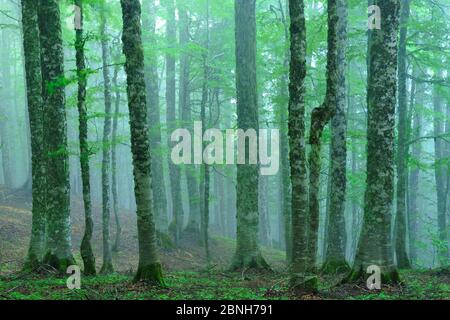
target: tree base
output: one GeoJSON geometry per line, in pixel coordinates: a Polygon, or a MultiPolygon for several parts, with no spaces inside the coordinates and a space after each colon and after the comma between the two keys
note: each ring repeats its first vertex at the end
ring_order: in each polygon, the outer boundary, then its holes
{"type": "Polygon", "coordinates": [[[318,293],[318,277],[316,276],[312,276],[292,275],[290,281],[290,287],[293,292],[297,295],[314,294],[318,293]]]}
{"type": "Polygon", "coordinates": [[[42,261],[34,254],[30,254],[29,252],[27,259],[24,264],[23,269],[22,267],[22,272],[27,273],[32,273],[36,271],[37,270],[39,270],[42,265],[42,261]]]}
{"type": "Polygon", "coordinates": [[[69,266],[76,265],[75,259],[71,255],[68,257],[63,258],[59,258],[54,254],[50,252],[48,252],[45,256],[43,260],[43,265],[47,265],[53,268],[59,272],[59,273],[64,274],[66,273],[69,266]]]}
{"type": "Polygon", "coordinates": [[[104,262],[100,271],[99,274],[104,275],[110,274],[114,272],[114,268],[113,267],[112,262],[108,262],[106,263],[104,262]]]}
{"type": "Polygon", "coordinates": [[[83,273],[87,276],[95,276],[96,274],[95,259],[90,242],[90,241],[84,238],[81,245],[80,249],[80,253],[83,261],[84,269],[83,273]]]}
{"type": "Polygon", "coordinates": [[[243,257],[240,255],[236,255],[230,268],[230,271],[237,271],[245,269],[254,269],[258,270],[271,271],[270,267],[261,254],[257,254],[259,255],[248,257],[243,257]]]}
{"type": "Polygon", "coordinates": [[[162,268],[160,263],[155,263],[149,265],[143,266],[139,266],[138,270],[135,276],[133,281],[136,283],[139,282],[143,282],[158,286],[165,286],[165,285],[162,272],[162,268]]]}
{"type": "Polygon", "coordinates": [[[347,273],[351,271],[351,268],[345,260],[334,260],[330,259],[330,260],[325,261],[320,271],[322,274],[326,274],[331,275],[347,273]]]}

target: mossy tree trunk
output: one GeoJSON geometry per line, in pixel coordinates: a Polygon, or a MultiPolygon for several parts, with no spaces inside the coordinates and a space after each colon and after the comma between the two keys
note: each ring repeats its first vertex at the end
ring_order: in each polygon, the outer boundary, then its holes
{"type": "Polygon", "coordinates": [[[156,232],[152,208],[151,171],[151,163],[148,118],[148,111],[146,103],[146,86],[144,76],[144,59],[141,35],[141,9],[139,0],[121,0],[123,20],[123,49],[126,59],[125,69],[127,74],[127,90],[130,120],[134,175],[137,212],[138,239],[139,247],[139,266],[134,281],[148,281],[158,284],[163,284],[162,270],[157,251],[156,242],[156,232]]]}
{"type": "Polygon", "coordinates": [[[368,118],[367,135],[368,139],[367,152],[367,175],[364,208],[363,224],[354,264],[347,280],[352,281],[359,281],[367,277],[366,271],[368,266],[377,265],[381,270],[382,284],[399,282],[399,277],[396,265],[394,265],[391,231],[391,224],[393,209],[395,147],[394,143],[395,129],[395,115],[397,80],[397,54],[400,0],[380,0],[378,4],[383,14],[381,24],[381,30],[373,29],[369,36],[368,70],[370,70],[368,81],[368,118]]]}
{"type": "Polygon", "coordinates": [[[41,96],[42,92],[42,79],[38,19],[38,2],[35,0],[22,0],[22,14],[23,36],[25,71],[29,119],[31,135],[32,165],[32,193],[33,197],[32,206],[32,227],[31,236],[27,259],[25,265],[25,269],[34,269],[38,267],[42,261],[45,247],[45,237],[46,169],[46,161],[44,145],[43,101],[41,96]]]}
{"type": "MultiPolygon", "coordinates": [[[[256,67],[256,13],[255,0],[235,0],[236,53],[236,75],[238,128],[247,131],[248,129],[259,130],[258,113],[256,67]]],[[[231,268],[235,270],[245,268],[254,268],[269,269],[268,265],[262,256],[258,243],[259,235],[258,192],[259,165],[249,164],[249,151],[246,147],[245,154],[246,164],[237,164],[237,245],[231,268]]]]}
{"type": "Polygon", "coordinates": [[[308,190],[306,161],[305,114],[305,97],[306,89],[305,85],[306,73],[306,28],[304,0],[289,0],[290,24],[290,46],[291,60],[290,64],[289,105],[289,119],[288,123],[289,131],[290,160],[292,191],[291,209],[292,213],[292,257],[290,283],[291,287],[299,291],[308,291],[315,290],[314,285],[311,288],[306,280],[307,236],[308,190]]]}
{"type": "Polygon", "coordinates": [[[76,28],[76,40],[75,44],[77,69],[78,87],[77,105],[79,116],[79,133],[80,155],[80,162],[85,219],[85,231],[80,248],[80,252],[84,265],[84,274],[89,275],[96,275],[95,259],[92,248],[91,242],[93,230],[92,207],[91,203],[90,168],[89,162],[90,152],[88,141],[88,117],[86,101],[87,73],[85,62],[85,57],[84,48],[86,40],[84,37],[83,26],[83,0],[75,0],[75,5],[80,9],[80,28],[76,28]]]}
{"type": "Polygon", "coordinates": [[[338,22],[339,20],[337,12],[337,0],[329,0],[327,9],[328,13],[328,41],[327,64],[327,87],[325,100],[321,106],[313,110],[311,114],[311,124],[309,140],[310,150],[308,161],[310,167],[309,184],[309,199],[308,228],[307,232],[308,236],[307,244],[308,246],[307,269],[315,273],[317,265],[318,235],[320,208],[320,200],[319,202],[320,190],[321,154],[322,145],[321,138],[325,127],[331,119],[336,114],[336,109],[338,89],[338,71],[337,42],[338,38],[337,33],[338,22]]]}
{"type": "Polygon", "coordinates": [[[47,168],[52,168],[46,172],[46,184],[49,188],[46,197],[46,228],[47,232],[46,243],[46,253],[44,259],[44,263],[49,265],[61,272],[66,272],[68,266],[75,264],[71,251],[70,195],[69,168],[69,156],[67,140],[67,126],[65,106],[64,57],[59,2],[55,0],[41,0],[38,7],[41,53],[41,62],[43,85],[44,111],[44,132],[45,148],[47,155],[47,168]]]}
{"type": "Polygon", "coordinates": [[[346,244],[347,240],[345,218],[346,191],[347,179],[346,175],[347,157],[347,142],[346,134],[347,129],[346,108],[347,106],[346,67],[347,27],[347,0],[337,0],[337,14],[338,18],[337,27],[337,37],[336,41],[337,49],[337,68],[335,107],[335,113],[331,120],[331,141],[330,150],[331,158],[329,184],[329,206],[327,210],[329,222],[326,230],[325,259],[322,271],[328,273],[347,272],[350,268],[346,261],[346,244]]]}

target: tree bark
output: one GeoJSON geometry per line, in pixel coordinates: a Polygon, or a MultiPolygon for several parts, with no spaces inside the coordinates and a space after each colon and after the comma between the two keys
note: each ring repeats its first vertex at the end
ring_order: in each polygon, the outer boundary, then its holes
{"type": "Polygon", "coordinates": [[[121,226],[119,210],[118,181],[117,183],[117,142],[116,142],[118,131],[118,121],[120,109],[121,96],[118,81],[118,77],[120,66],[116,66],[114,71],[113,82],[115,93],[115,108],[113,120],[112,139],[111,161],[112,183],[112,188],[113,208],[116,228],[116,232],[114,244],[112,250],[116,252],[120,251],[122,230],[121,226]]]}
{"type": "Polygon", "coordinates": [[[368,75],[368,116],[367,175],[364,210],[363,226],[352,271],[347,278],[348,281],[358,281],[366,276],[366,268],[371,265],[377,265],[381,270],[382,284],[399,282],[398,270],[394,262],[391,234],[391,225],[393,205],[394,185],[394,153],[395,115],[397,75],[397,54],[399,18],[399,0],[380,0],[378,4],[383,14],[382,30],[372,30],[369,36],[368,75]]]}
{"type": "Polygon", "coordinates": [[[336,99],[335,97],[336,108],[335,113],[331,120],[331,141],[330,150],[331,156],[329,190],[329,210],[327,210],[329,215],[329,222],[327,226],[327,240],[325,246],[325,262],[322,271],[329,273],[345,272],[350,269],[346,261],[346,244],[347,240],[345,218],[346,189],[347,179],[346,175],[347,157],[347,151],[346,134],[347,129],[346,110],[347,104],[346,97],[347,93],[346,82],[346,58],[347,36],[347,0],[337,0],[337,13],[338,17],[337,28],[337,37],[336,41],[337,49],[337,70],[336,99]]]}
{"type": "MultiPolygon", "coordinates": [[[[417,244],[416,246],[418,229],[419,207],[419,189],[420,167],[416,164],[414,164],[409,173],[409,205],[408,211],[409,243],[410,261],[413,267],[417,262],[417,244]]],[[[414,86],[417,86],[414,105],[410,106],[413,116],[412,139],[414,140],[421,137],[422,127],[422,117],[419,108],[423,106],[423,95],[422,90],[424,90],[423,86],[419,84],[415,84],[415,81],[413,81],[414,86]]],[[[421,158],[422,150],[421,142],[419,141],[412,145],[412,149],[411,153],[412,157],[412,162],[415,163],[419,162],[421,158]]]]}
{"type": "Polygon", "coordinates": [[[148,118],[148,110],[146,104],[146,88],[144,76],[144,60],[141,36],[141,9],[139,0],[121,0],[123,20],[123,49],[126,59],[125,69],[127,74],[127,92],[130,117],[131,139],[133,158],[136,203],[139,251],[139,266],[134,281],[148,281],[158,284],[164,284],[161,265],[159,259],[156,246],[156,232],[152,209],[151,170],[151,163],[148,118]]]}
{"type": "Polygon", "coordinates": [[[111,152],[110,146],[111,140],[111,117],[112,107],[111,84],[109,69],[109,54],[107,30],[104,4],[103,1],[100,8],[101,12],[101,16],[100,31],[101,41],[103,69],[105,114],[104,117],[103,140],[102,181],[102,224],[103,246],[103,264],[100,273],[103,274],[107,274],[114,271],[112,261],[110,238],[110,218],[111,212],[110,189],[111,187],[110,182],[111,152]]]}
{"type": "MultiPolygon", "coordinates": [[[[256,9],[255,0],[235,0],[236,70],[237,108],[238,121],[237,128],[246,131],[253,128],[257,133],[259,129],[258,116],[256,65],[256,9]]],[[[269,268],[260,251],[258,242],[259,236],[258,191],[259,166],[250,164],[237,164],[237,199],[236,203],[237,213],[237,245],[231,268],[233,270],[248,268],[258,268],[265,269],[269,268]]],[[[246,163],[249,163],[249,151],[245,150],[246,163]]]]}
{"type": "Polygon", "coordinates": [[[291,204],[292,218],[292,258],[290,284],[295,290],[302,291],[316,291],[316,285],[313,281],[308,283],[306,275],[307,243],[308,190],[306,160],[305,119],[305,97],[306,89],[305,85],[306,73],[306,28],[304,0],[289,0],[290,22],[290,32],[291,36],[290,45],[291,58],[290,67],[290,80],[289,91],[290,95],[289,104],[289,119],[288,123],[289,133],[290,160],[292,191],[292,200],[291,204]]]}
{"type": "Polygon", "coordinates": [[[67,126],[65,106],[64,63],[63,45],[59,4],[57,0],[40,0],[38,8],[38,15],[40,34],[42,76],[43,81],[44,115],[44,134],[47,168],[52,168],[46,172],[46,185],[50,188],[46,196],[46,219],[47,223],[46,252],[44,259],[44,263],[65,274],[68,266],[76,264],[71,252],[70,194],[69,167],[67,136],[67,126]]]}
{"type": "Polygon", "coordinates": [[[168,230],[167,201],[166,190],[164,184],[164,178],[165,174],[163,168],[163,149],[161,133],[160,105],[158,75],[158,57],[154,48],[157,46],[156,33],[156,12],[154,0],[144,0],[143,5],[145,10],[143,15],[144,35],[145,41],[151,48],[146,56],[146,64],[145,75],[147,87],[147,98],[149,118],[151,151],[153,149],[152,166],[152,187],[154,195],[154,207],[155,211],[156,227],[159,232],[166,234],[168,230]]]}
{"type": "Polygon", "coordinates": [[[78,85],[78,90],[77,105],[79,116],[79,133],[80,155],[80,162],[83,199],[85,215],[85,231],[80,248],[80,252],[84,265],[84,275],[95,275],[96,271],[95,258],[93,252],[91,243],[93,230],[92,207],[91,203],[90,168],[89,164],[90,152],[88,141],[88,118],[86,102],[87,72],[85,62],[85,55],[84,51],[85,41],[83,29],[83,0],[75,0],[75,4],[80,10],[80,28],[75,30],[76,34],[76,44],[75,42],[78,85]]]}
{"type": "Polygon", "coordinates": [[[30,243],[26,262],[24,268],[34,270],[39,266],[43,258],[45,247],[46,178],[46,156],[44,148],[44,127],[43,117],[42,82],[38,20],[38,2],[34,0],[22,0],[22,15],[23,33],[24,57],[28,107],[31,136],[32,170],[32,193],[33,197],[32,204],[32,227],[30,243]]]}
{"type": "MultiPolygon", "coordinates": [[[[448,265],[449,254],[448,249],[447,226],[447,216],[446,208],[448,199],[446,199],[446,188],[447,184],[446,173],[447,166],[444,162],[445,156],[445,145],[443,139],[436,138],[434,139],[435,153],[435,176],[437,195],[437,210],[438,232],[439,236],[438,253],[439,265],[444,266],[448,265]]],[[[433,93],[434,117],[433,125],[434,127],[434,136],[438,136],[444,134],[444,123],[442,119],[444,114],[442,106],[443,104],[438,86],[434,84],[433,93]]]]}
{"type": "MultiPolygon", "coordinates": [[[[176,59],[172,52],[166,55],[166,96],[167,114],[168,144],[171,149],[176,144],[171,141],[171,133],[177,128],[176,105],[176,77],[175,73],[176,65],[176,59]]],[[[169,169],[171,189],[171,193],[173,208],[173,220],[172,224],[174,228],[173,232],[174,232],[175,243],[178,247],[180,244],[180,238],[183,226],[184,217],[181,194],[180,175],[180,168],[172,162],[169,155],[169,169]]],[[[176,30],[175,5],[174,0],[168,0],[167,3],[168,18],[167,23],[167,42],[169,47],[172,47],[176,45],[176,30]]]]}
{"type": "Polygon", "coordinates": [[[406,214],[406,197],[407,175],[407,157],[408,153],[407,138],[407,96],[406,81],[407,71],[406,50],[408,29],[407,25],[409,20],[410,6],[409,0],[402,0],[401,4],[400,25],[399,54],[398,59],[399,63],[398,68],[398,122],[398,136],[397,159],[397,186],[396,195],[397,211],[395,223],[395,248],[398,267],[403,269],[410,268],[410,263],[408,255],[406,251],[406,223],[407,219],[406,214]]]}
{"type": "MultiPolygon", "coordinates": [[[[193,136],[190,93],[190,60],[188,44],[190,43],[189,18],[186,6],[186,3],[180,3],[179,7],[180,25],[179,23],[180,44],[182,52],[180,60],[180,81],[179,98],[180,110],[183,127],[188,129],[193,136]]],[[[187,185],[189,197],[189,215],[188,224],[185,230],[196,238],[200,240],[200,194],[199,185],[196,177],[196,173],[198,175],[196,166],[186,166],[185,170],[186,172],[187,185]]]]}

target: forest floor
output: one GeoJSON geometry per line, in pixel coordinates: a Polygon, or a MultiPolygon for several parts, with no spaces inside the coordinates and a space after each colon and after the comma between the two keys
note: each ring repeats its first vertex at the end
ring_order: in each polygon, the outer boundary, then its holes
{"type": "MultiPolygon", "coordinates": [[[[82,288],[78,290],[69,290],[66,285],[67,279],[51,273],[41,276],[19,273],[28,248],[31,220],[30,199],[16,194],[8,196],[0,188],[0,300],[19,299],[81,300],[126,299],[167,299],[171,300],[192,299],[204,300],[211,299],[256,299],[306,299],[311,300],[334,299],[355,299],[359,300],[378,299],[450,299],[450,271],[423,270],[419,271],[401,271],[403,285],[392,287],[385,286],[379,291],[368,291],[363,284],[359,285],[351,284],[339,285],[341,278],[337,276],[320,277],[320,292],[315,295],[297,296],[287,289],[287,278],[284,252],[275,249],[263,248],[263,254],[273,269],[271,272],[258,273],[248,270],[236,273],[227,271],[234,251],[234,240],[216,236],[211,237],[211,265],[206,269],[204,249],[194,241],[186,238],[182,247],[177,249],[160,249],[166,285],[163,289],[139,284],[133,284],[132,279],[138,261],[135,216],[130,212],[122,212],[122,224],[123,229],[121,251],[112,255],[116,273],[110,275],[82,278],[82,288]]],[[[81,262],[78,248],[81,241],[83,229],[82,201],[73,201],[72,206],[73,251],[77,261],[81,262]]],[[[95,227],[93,243],[98,269],[101,267],[101,207],[94,207],[95,227]]],[[[111,224],[112,235],[116,227],[111,224]]]]}

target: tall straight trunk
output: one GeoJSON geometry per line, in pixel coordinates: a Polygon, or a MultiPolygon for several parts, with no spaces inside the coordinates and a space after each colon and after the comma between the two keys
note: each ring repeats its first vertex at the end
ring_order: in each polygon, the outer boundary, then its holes
{"type": "Polygon", "coordinates": [[[375,29],[371,31],[369,38],[368,68],[369,72],[367,97],[368,101],[367,152],[367,178],[365,196],[363,225],[353,268],[347,280],[355,281],[367,276],[366,271],[368,266],[377,265],[381,270],[382,284],[397,282],[399,277],[396,265],[394,264],[391,234],[391,224],[393,207],[394,185],[394,151],[396,91],[397,81],[397,54],[400,0],[381,0],[377,2],[383,14],[382,30],[375,29]]]}
{"type": "Polygon", "coordinates": [[[346,175],[347,157],[347,147],[346,134],[347,129],[346,110],[347,104],[346,97],[347,93],[346,82],[346,57],[347,35],[347,0],[337,0],[337,13],[338,17],[337,28],[337,67],[336,110],[335,114],[331,120],[331,133],[332,131],[330,150],[331,156],[329,190],[329,210],[327,210],[329,215],[329,221],[326,232],[327,238],[323,271],[333,273],[347,271],[350,269],[346,261],[346,245],[347,239],[345,219],[346,187],[347,179],[346,175]]]}
{"type": "Polygon", "coordinates": [[[146,56],[146,64],[145,75],[147,87],[147,99],[149,119],[151,149],[153,150],[152,165],[152,188],[154,195],[154,204],[156,227],[161,233],[167,233],[168,229],[167,202],[167,197],[164,183],[163,156],[163,149],[161,131],[160,106],[159,94],[158,71],[158,57],[154,48],[157,46],[156,35],[156,15],[155,0],[144,0],[143,3],[144,12],[143,16],[144,34],[145,41],[151,48],[146,56]]]}
{"type": "MultiPolygon", "coordinates": [[[[210,263],[209,236],[209,230],[208,232],[210,216],[209,208],[210,200],[210,166],[204,163],[201,167],[201,175],[202,181],[200,182],[201,202],[201,231],[203,243],[205,250],[206,259],[208,264],[210,263]]],[[[209,89],[208,85],[209,77],[209,69],[208,65],[209,51],[209,9],[209,0],[207,0],[206,5],[207,16],[206,19],[206,31],[205,52],[203,55],[203,80],[202,91],[201,110],[202,132],[205,132],[207,128],[206,110],[209,99],[209,89]]],[[[202,150],[205,152],[206,144],[204,141],[202,150]]]]}
{"type": "MultiPolygon", "coordinates": [[[[193,135],[190,93],[190,58],[187,47],[190,42],[189,18],[185,2],[179,5],[179,12],[180,22],[179,26],[180,44],[182,51],[180,62],[180,80],[179,99],[180,111],[183,127],[188,129],[193,135]]],[[[186,172],[187,186],[189,197],[189,212],[190,212],[186,231],[192,234],[200,240],[200,194],[199,185],[196,176],[197,166],[186,166],[186,172]]]]}
{"type": "MultiPolygon", "coordinates": [[[[168,140],[169,147],[173,147],[175,143],[171,141],[171,133],[175,130],[177,125],[176,108],[176,77],[175,73],[176,65],[176,59],[172,52],[166,55],[166,95],[168,140]]],[[[169,156],[169,169],[171,189],[171,193],[173,208],[173,222],[175,242],[177,246],[179,245],[181,233],[183,227],[184,217],[181,194],[181,187],[180,170],[178,166],[173,163],[169,156]]],[[[175,8],[174,0],[168,0],[167,3],[168,18],[167,23],[167,42],[169,47],[176,46],[176,31],[175,8]]]]}
{"type": "Polygon", "coordinates": [[[101,19],[100,30],[102,54],[104,89],[104,97],[105,109],[103,135],[103,147],[102,174],[102,224],[103,246],[103,264],[100,273],[105,274],[113,272],[113,268],[110,241],[110,222],[111,208],[110,193],[111,187],[110,182],[111,152],[110,146],[111,140],[111,118],[112,106],[111,83],[109,71],[109,55],[108,40],[106,32],[106,25],[105,8],[102,1],[101,12],[101,19]]]}
{"type": "Polygon", "coordinates": [[[76,28],[76,44],[75,42],[78,85],[77,105],[79,116],[79,133],[80,155],[80,163],[83,194],[83,199],[85,215],[85,231],[80,248],[80,252],[84,265],[84,274],[89,275],[96,275],[95,260],[91,243],[93,231],[93,227],[90,178],[90,168],[89,164],[90,152],[88,141],[88,118],[86,102],[87,72],[85,62],[85,55],[84,51],[85,41],[83,29],[83,0],[75,0],[75,5],[80,9],[80,28],[76,28]]]}
{"type": "MultiPolygon", "coordinates": [[[[237,109],[238,122],[237,127],[245,131],[251,129],[259,132],[258,113],[256,63],[256,9],[255,0],[235,0],[236,69],[237,109]]],[[[237,199],[236,203],[237,213],[237,245],[231,268],[235,270],[245,268],[268,268],[269,266],[263,258],[258,244],[259,234],[258,193],[259,165],[237,164],[237,199]]],[[[246,163],[250,160],[249,150],[245,150],[245,157],[246,163]]]]}
{"type": "Polygon", "coordinates": [[[407,156],[408,152],[407,143],[407,115],[408,111],[407,104],[407,70],[406,51],[408,28],[407,26],[409,18],[410,8],[410,0],[402,0],[401,4],[400,25],[399,53],[398,56],[398,120],[398,136],[397,159],[397,174],[396,207],[397,211],[395,223],[395,248],[398,268],[410,268],[410,262],[406,250],[406,233],[407,229],[406,224],[406,197],[407,175],[407,156]]]}
{"type": "Polygon", "coordinates": [[[22,0],[22,17],[25,72],[30,129],[31,133],[32,169],[32,227],[31,236],[27,259],[25,265],[25,269],[35,269],[42,261],[44,253],[45,245],[46,175],[46,157],[44,147],[43,101],[41,96],[42,92],[42,79],[38,19],[38,2],[34,0],[22,0]]]}
{"type": "Polygon", "coordinates": [[[316,283],[306,281],[307,256],[308,188],[306,163],[305,116],[305,99],[306,89],[305,85],[306,73],[306,28],[304,0],[289,0],[290,22],[290,32],[291,36],[290,45],[291,58],[290,67],[290,80],[289,91],[290,95],[289,104],[289,118],[288,122],[289,130],[290,162],[291,173],[292,193],[291,207],[292,215],[292,256],[290,284],[294,289],[301,291],[312,291],[316,290],[316,283]]]}
{"type": "Polygon", "coordinates": [[[70,195],[69,168],[69,157],[67,139],[67,125],[65,107],[65,89],[60,80],[64,75],[64,62],[63,45],[60,15],[59,2],[55,0],[41,0],[38,7],[38,15],[40,34],[41,62],[43,85],[44,111],[44,133],[45,149],[47,156],[47,168],[52,168],[46,172],[46,184],[49,188],[46,198],[46,219],[47,223],[46,250],[44,263],[49,265],[62,272],[66,272],[68,266],[75,264],[71,251],[70,195]]]}
{"type": "MultiPolygon", "coordinates": [[[[408,210],[409,244],[410,261],[413,267],[417,262],[417,243],[416,245],[418,229],[419,207],[419,189],[420,167],[415,164],[411,169],[409,175],[409,193],[408,200],[409,198],[408,210]]],[[[413,114],[413,122],[411,139],[414,140],[421,138],[422,126],[422,116],[419,108],[423,107],[423,94],[424,86],[418,83],[416,85],[414,80],[413,83],[417,91],[414,105],[410,105],[411,111],[413,114]]],[[[421,159],[422,149],[421,142],[417,141],[412,146],[411,154],[414,162],[417,163],[421,159]]],[[[412,95],[414,90],[412,89],[412,95]]]]}
{"type": "Polygon", "coordinates": [[[135,194],[137,210],[137,221],[139,252],[139,265],[134,281],[149,281],[159,284],[163,284],[162,270],[157,251],[156,242],[156,232],[152,209],[151,170],[151,162],[147,105],[146,104],[146,86],[144,76],[144,59],[141,35],[141,9],[139,0],[121,0],[123,20],[123,49],[126,59],[125,68],[127,75],[127,92],[130,118],[131,138],[131,147],[133,155],[133,165],[135,188],[135,194]]]}
{"type": "Polygon", "coordinates": [[[444,113],[442,108],[443,104],[439,89],[436,84],[433,89],[434,121],[433,121],[435,140],[434,138],[435,152],[435,176],[437,195],[437,215],[439,239],[438,251],[439,265],[444,266],[448,264],[449,254],[448,249],[447,226],[447,216],[446,208],[448,199],[446,199],[446,190],[447,182],[446,175],[447,167],[444,160],[445,158],[445,141],[439,137],[444,133],[444,123],[442,119],[444,113]]]}
{"type": "Polygon", "coordinates": [[[120,90],[118,82],[118,75],[120,70],[120,66],[116,66],[114,71],[113,82],[114,89],[115,93],[115,108],[113,120],[112,137],[111,161],[112,185],[113,210],[115,219],[116,231],[114,244],[112,250],[116,252],[120,251],[122,227],[121,226],[119,210],[118,181],[117,183],[117,144],[116,140],[118,135],[118,121],[120,109],[120,103],[121,97],[120,90]]]}
{"type": "MultiPolygon", "coordinates": [[[[281,150],[280,156],[281,158],[281,172],[280,176],[281,192],[281,206],[283,219],[281,220],[283,225],[280,229],[280,245],[282,244],[281,235],[284,234],[284,240],[286,252],[286,259],[289,264],[291,262],[292,252],[292,227],[291,204],[291,179],[290,174],[289,151],[288,122],[288,106],[283,103],[279,107],[280,146],[281,150]]],[[[282,13],[282,22],[284,26],[286,46],[283,63],[286,70],[289,68],[290,55],[289,48],[289,23],[287,17],[289,13],[288,4],[286,7],[286,15],[281,1],[278,2],[282,13]]],[[[287,74],[281,77],[280,84],[280,94],[284,97],[288,98],[289,95],[288,88],[289,79],[287,74]]]]}
{"type": "MultiPolygon", "coordinates": [[[[338,93],[343,94],[345,100],[345,91],[338,91],[338,24],[339,18],[337,12],[337,0],[328,0],[328,42],[327,65],[327,88],[325,100],[321,106],[313,110],[311,116],[311,125],[309,141],[311,147],[309,155],[309,161],[310,171],[309,182],[310,186],[309,193],[308,237],[308,269],[315,271],[316,267],[318,232],[319,225],[320,205],[319,197],[320,193],[321,150],[322,145],[321,140],[324,128],[335,114],[338,100],[338,93]]],[[[333,213],[332,220],[336,218],[335,213],[333,213]]],[[[337,203],[343,199],[339,198],[335,202],[337,203]]],[[[344,217],[340,217],[335,220],[340,220],[344,217]]],[[[342,188],[342,184],[339,184],[339,188],[342,188]]]]}

